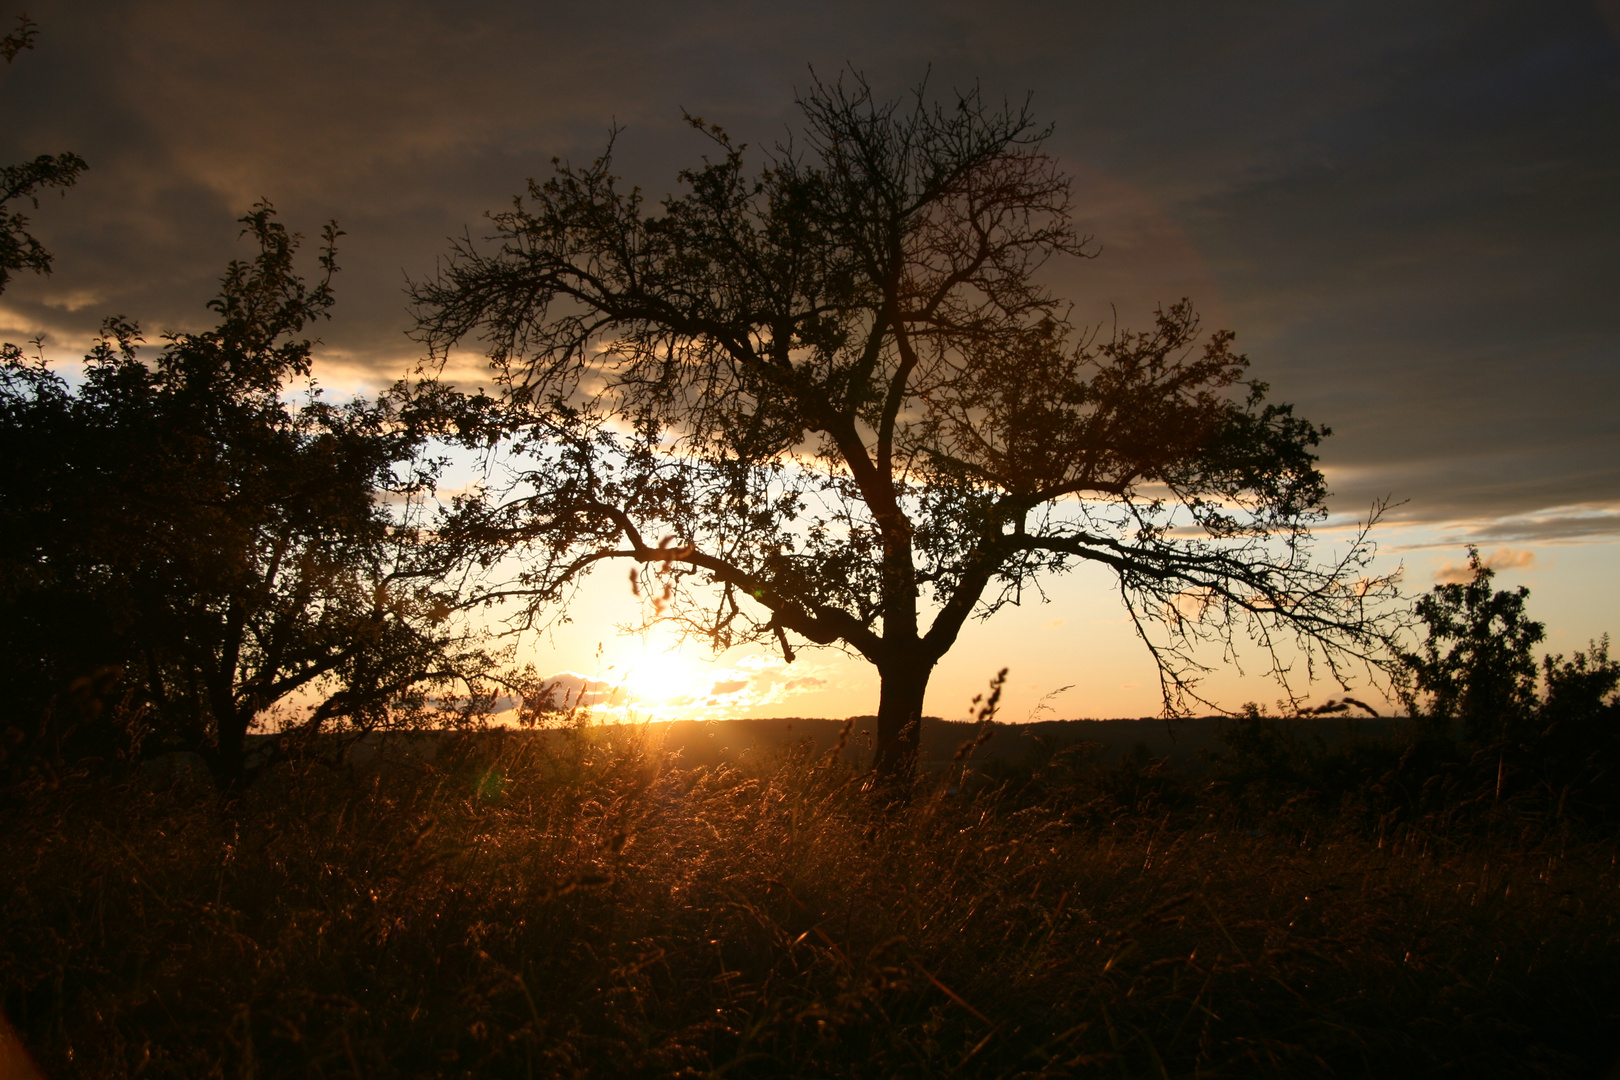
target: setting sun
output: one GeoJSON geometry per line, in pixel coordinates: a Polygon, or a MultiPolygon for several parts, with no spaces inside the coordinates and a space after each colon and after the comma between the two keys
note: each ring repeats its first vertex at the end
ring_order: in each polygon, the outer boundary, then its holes
{"type": "Polygon", "coordinates": [[[678,647],[659,648],[650,646],[643,649],[640,655],[626,665],[623,683],[628,704],[674,706],[687,705],[702,695],[707,686],[707,673],[698,669],[697,662],[682,654],[678,647]]]}

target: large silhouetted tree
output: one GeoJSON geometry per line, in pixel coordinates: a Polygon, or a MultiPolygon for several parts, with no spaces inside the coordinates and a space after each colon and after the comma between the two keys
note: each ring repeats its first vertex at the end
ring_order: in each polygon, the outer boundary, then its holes
{"type": "Polygon", "coordinates": [[[970,616],[986,617],[1049,575],[1089,561],[1108,566],[1160,669],[1167,710],[1195,701],[1196,639],[1255,637],[1275,674],[1381,656],[1385,641],[1378,608],[1392,586],[1363,572],[1371,550],[1362,539],[1327,566],[1311,562],[1305,544],[1327,496],[1313,451],[1326,431],[1271,403],[1224,331],[1205,336],[1186,301],[1162,310],[1146,332],[1078,333],[1038,274],[1049,257],[1086,254],[1071,221],[1071,189],[1026,109],[988,106],[975,91],[935,105],[921,89],[906,103],[882,103],[859,81],[815,85],[802,100],[803,130],[750,173],[741,147],[710,126],[714,157],[679,176],[686,190],[653,208],[615,179],[609,155],[582,169],[564,164],[494,220],[494,248],[462,242],[436,279],[417,286],[422,335],[438,356],[470,337],[485,345],[504,397],[514,480],[462,499],[451,531],[490,567],[513,557],[523,569],[489,591],[537,616],[604,560],[627,559],[651,577],[660,612],[719,647],[774,636],[791,661],[793,637],[856,650],[880,671],[879,769],[910,773],[928,677],[970,616]]]}

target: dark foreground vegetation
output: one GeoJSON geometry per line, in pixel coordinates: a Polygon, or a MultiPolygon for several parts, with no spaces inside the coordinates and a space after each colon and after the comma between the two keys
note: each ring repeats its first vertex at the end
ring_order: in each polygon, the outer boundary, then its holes
{"type": "Polygon", "coordinates": [[[1613,829],[1526,783],[1495,800],[1496,764],[1451,760],[1422,778],[1395,739],[1310,752],[1258,715],[1231,726],[1201,772],[1076,742],[1028,763],[947,762],[904,804],[882,796],[837,753],[763,748],[727,764],[687,767],[654,728],[574,727],[558,732],[445,735],[432,759],[404,740],[359,769],[313,752],[276,763],[235,801],[223,805],[208,783],[70,773],[4,810],[0,970],[6,1012],[48,1076],[1600,1076],[1620,1046],[1620,875],[1613,829]],[[1352,758],[1373,769],[1329,807],[1294,766],[1343,769],[1352,758]]]}

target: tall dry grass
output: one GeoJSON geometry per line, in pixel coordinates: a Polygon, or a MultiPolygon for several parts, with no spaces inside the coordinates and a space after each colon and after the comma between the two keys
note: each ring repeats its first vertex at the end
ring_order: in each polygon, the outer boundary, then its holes
{"type": "Polygon", "coordinates": [[[683,770],[646,729],[578,730],[551,739],[490,734],[460,740],[431,761],[401,759],[362,774],[312,763],[281,765],[229,808],[200,790],[147,791],[135,783],[66,785],[4,810],[0,965],[5,1010],[49,1077],[662,1076],[1038,1077],[1047,1076],[1598,1076],[1620,1030],[1620,875],[1613,844],[1539,844],[1365,836],[1347,829],[1269,835],[1196,809],[1171,812],[1139,792],[993,787],[949,800],[927,790],[903,805],[878,797],[837,758],[782,752],[742,766],[683,770]]]}

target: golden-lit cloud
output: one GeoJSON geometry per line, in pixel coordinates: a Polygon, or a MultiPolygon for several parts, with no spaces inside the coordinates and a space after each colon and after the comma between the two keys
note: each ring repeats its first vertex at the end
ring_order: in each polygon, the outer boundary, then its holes
{"type": "MultiPolygon", "coordinates": [[[[1502,547],[1480,558],[1481,564],[1491,570],[1499,572],[1504,570],[1528,568],[1536,562],[1534,551],[1502,547]]],[[[1473,569],[1465,562],[1447,562],[1436,572],[1434,580],[1440,584],[1465,583],[1473,579],[1473,569]]]]}
{"type": "Polygon", "coordinates": [[[791,667],[778,657],[766,654],[745,655],[726,665],[703,658],[699,649],[682,648],[666,640],[645,644],[592,675],[563,670],[547,677],[555,686],[554,700],[561,707],[581,706],[602,720],[675,720],[737,715],[768,706],[783,705],[800,695],[825,689],[831,684],[822,665],[801,656],[791,667]]]}

